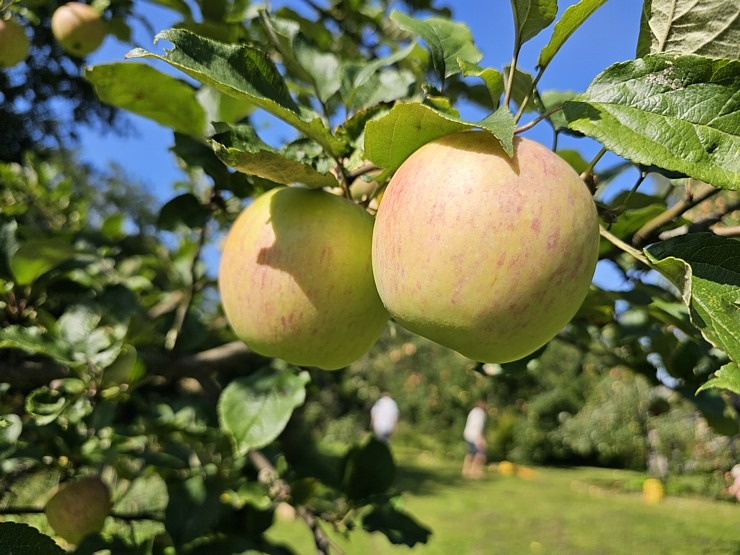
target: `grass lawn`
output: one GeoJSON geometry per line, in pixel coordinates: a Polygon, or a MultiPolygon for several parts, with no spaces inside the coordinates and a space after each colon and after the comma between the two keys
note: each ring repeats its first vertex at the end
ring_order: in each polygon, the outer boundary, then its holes
{"type": "MultiPolygon", "coordinates": [[[[433,531],[430,541],[411,550],[405,546],[394,546],[381,534],[354,533],[347,538],[330,533],[334,541],[347,555],[412,553],[416,555],[513,555],[534,553],[574,555],[640,554],[661,555],[697,555],[701,554],[740,555],[740,505],[697,498],[668,496],[658,505],[645,505],[640,494],[607,485],[639,481],[639,473],[606,469],[584,468],[565,469],[537,468],[526,478],[490,473],[481,481],[462,480],[459,475],[461,461],[439,459],[426,452],[396,448],[394,452],[398,466],[397,486],[404,491],[401,506],[433,531]]],[[[299,554],[316,553],[308,529],[301,521],[279,522],[268,534],[272,539],[289,545],[299,554]]]]}

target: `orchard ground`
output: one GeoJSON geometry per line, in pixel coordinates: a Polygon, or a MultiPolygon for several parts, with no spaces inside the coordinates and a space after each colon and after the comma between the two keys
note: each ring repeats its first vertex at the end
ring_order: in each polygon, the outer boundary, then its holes
{"type": "MultiPolygon", "coordinates": [[[[355,555],[409,553],[424,555],[447,555],[453,553],[469,555],[513,555],[533,553],[573,555],[624,555],[647,554],[694,555],[698,554],[735,555],[740,554],[740,504],[687,494],[674,494],[668,484],[668,495],[658,504],[645,504],[640,489],[646,474],[630,471],[588,467],[574,468],[526,467],[521,474],[506,475],[498,473],[493,465],[484,479],[472,481],[460,478],[461,459],[437,457],[429,451],[394,446],[398,472],[395,485],[404,491],[400,506],[433,531],[428,543],[410,550],[404,545],[393,546],[382,534],[353,534],[348,539],[338,534],[329,534],[343,552],[355,555]]],[[[290,545],[297,553],[309,553],[313,544],[310,532],[300,520],[279,522],[269,532],[270,539],[290,545]]]]}

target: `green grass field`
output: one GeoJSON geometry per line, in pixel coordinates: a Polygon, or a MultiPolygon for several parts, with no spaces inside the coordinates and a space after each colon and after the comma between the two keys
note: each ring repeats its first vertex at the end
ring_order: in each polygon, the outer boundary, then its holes
{"type": "MultiPolygon", "coordinates": [[[[434,531],[428,543],[413,548],[392,545],[382,534],[353,533],[347,538],[331,533],[332,540],[348,555],[408,554],[431,555],[516,555],[533,553],[575,555],[641,554],[658,555],[740,555],[740,505],[694,497],[669,496],[657,505],[645,505],[640,493],[619,485],[641,483],[640,473],[594,468],[535,468],[527,479],[491,472],[480,482],[460,479],[460,460],[441,460],[428,453],[397,448],[395,452],[398,466],[397,486],[404,490],[401,506],[434,531]]],[[[287,544],[300,554],[315,553],[309,531],[301,521],[279,522],[270,532],[271,539],[287,544]]]]}

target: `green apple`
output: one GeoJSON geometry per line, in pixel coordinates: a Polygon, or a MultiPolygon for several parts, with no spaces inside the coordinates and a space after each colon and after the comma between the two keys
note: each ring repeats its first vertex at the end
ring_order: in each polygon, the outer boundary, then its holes
{"type": "Polygon", "coordinates": [[[76,2],[69,2],[54,10],[51,21],[51,27],[53,35],[67,53],[79,57],[87,56],[96,50],[102,43],[106,35],[106,27],[99,11],[87,4],[76,2]]]}
{"type": "Polygon", "coordinates": [[[45,507],[45,514],[50,525],[58,536],[73,544],[78,544],[85,536],[101,531],[111,508],[110,494],[108,488],[98,477],[90,476],[71,482],[61,484],[55,494],[50,498],[45,507]]]}
{"type": "Polygon", "coordinates": [[[12,19],[0,20],[0,67],[9,68],[21,62],[27,57],[30,46],[30,42],[22,26],[16,21],[12,19]]]}
{"type": "Polygon", "coordinates": [[[494,363],[508,362],[526,356],[545,344],[574,316],[588,292],[597,261],[599,238],[597,213],[590,192],[572,168],[556,154],[539,143],[522,138],[515,138],[513,159],[508,157],[495,137],[485,131],[467,131],[446,136],[421,147],[400,166],[387,187],[377,213],[372,247],[373,267],[378,291],[389,313],[404,327],[476,360],[494,363]]]}
{"type": "Polygon", "coordinates": [[[224,242],[219,271],[218,283],[225,314],[235,333],[255,352],[282,359],[297,365],[336,369],[346,366],[368,351],[385,327],[388,316],[377,293],[372,275],[371,250],[373,219],[364,209],[348,200],[324,191],[293,187],[278,187],[260,196],[239,215],[224,242]]]}

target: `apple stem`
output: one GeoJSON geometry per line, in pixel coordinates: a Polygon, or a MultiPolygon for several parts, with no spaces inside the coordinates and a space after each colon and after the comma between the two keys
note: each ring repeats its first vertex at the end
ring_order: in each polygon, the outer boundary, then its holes
{"type": "Polygon", "coordinates": [[[595,166],[598,162],[605,154],[607,151],[606,147],[602,147],[600,151],[596,155],[580,175],[580,178],[585,181],[588,180],[593,173],[595,166]]]}

